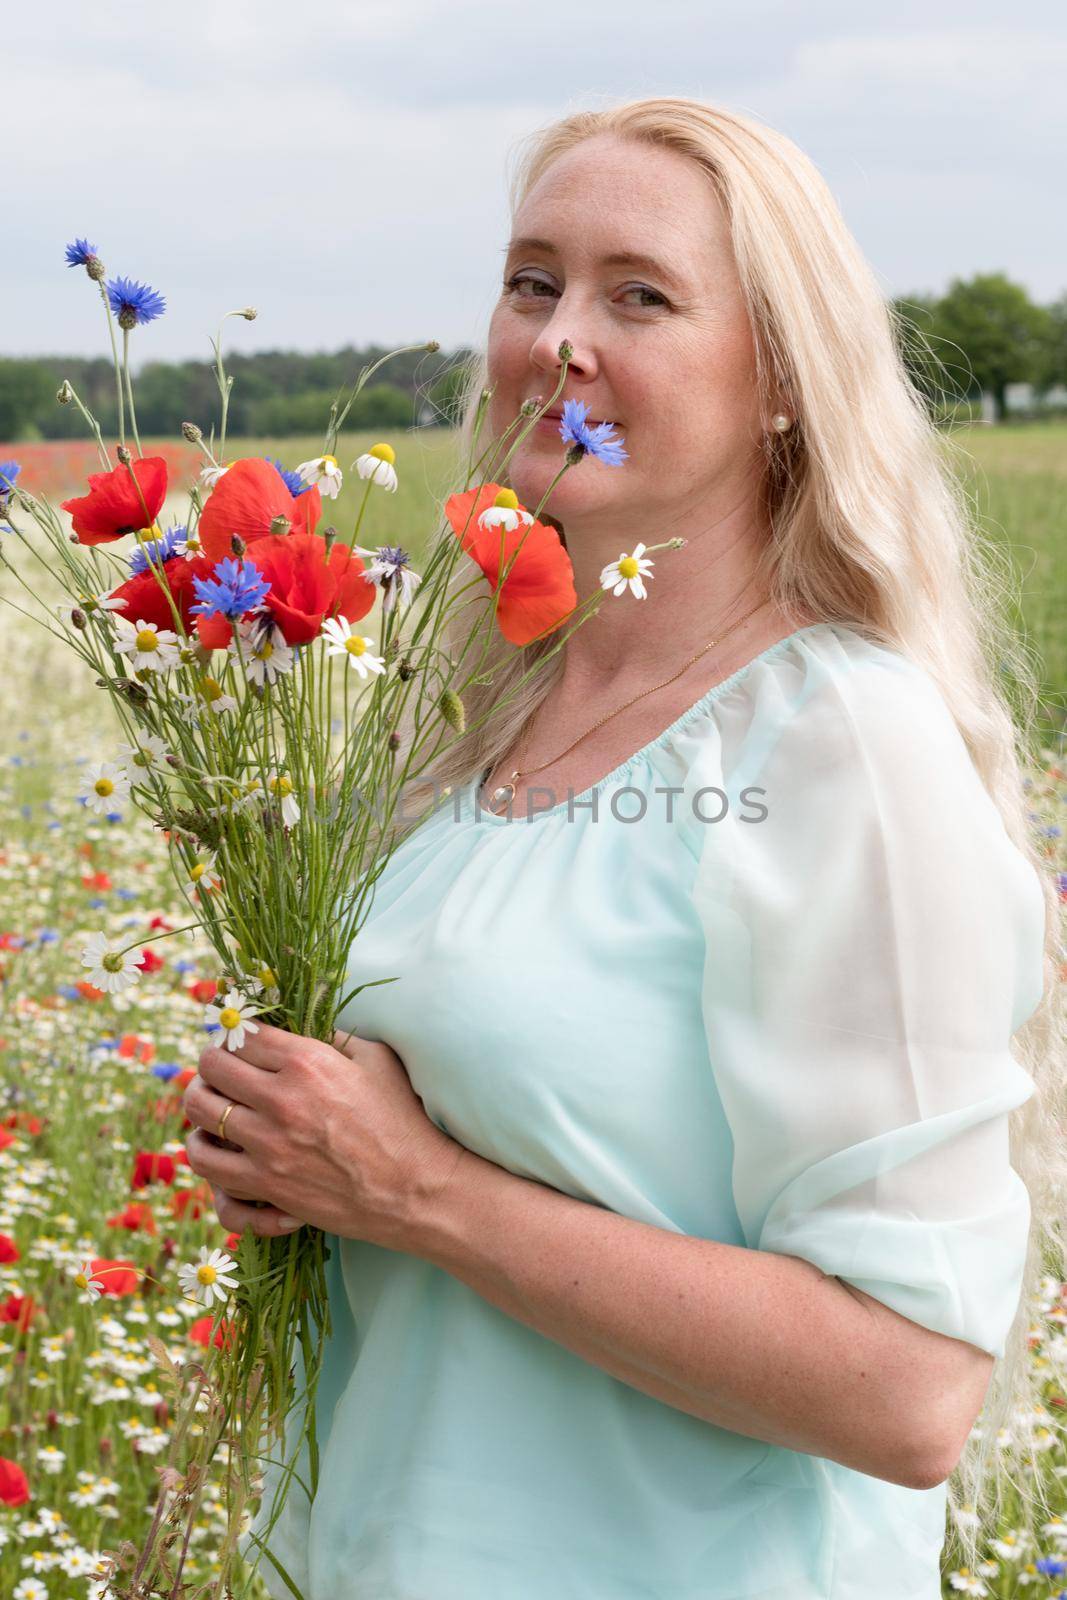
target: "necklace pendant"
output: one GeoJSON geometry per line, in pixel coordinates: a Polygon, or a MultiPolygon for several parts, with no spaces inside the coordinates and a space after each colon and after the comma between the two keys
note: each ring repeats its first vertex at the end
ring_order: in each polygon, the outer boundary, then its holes
{"type": "Polygon", "coordinates": [[[515,795],[515,785],[513,780],[520,775],[517,769],[512,775],[512,779],[494,790],[489,798],[488,809],[495,815],[500,815],[509,806],[515,795]],[[496,808],[498,802],[502,804],[499,812],[496,808]]]}

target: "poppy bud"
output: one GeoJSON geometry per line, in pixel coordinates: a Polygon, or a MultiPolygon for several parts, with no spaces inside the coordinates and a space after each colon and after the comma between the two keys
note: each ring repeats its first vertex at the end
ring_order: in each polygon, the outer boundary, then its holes
{"type": "Polygon", "coordinates": [[[188,442],[193,443],[197,443],[201,441],[203,436],[202,431],[195,423],[189,422],[183,422],[181,425],[181,432],[184,439],[188,442]]]}
{"type": "Polygon", "coordinates": [[[234,556],[238,557],[242,557],[245,553],[247,547],[244,541],[238,535],[232,534],[230,542],[231,550],[234,556]]]}
{"type": "Polygon", "coordinates": [[[71,624],[80,631],[86,629],[88,620],[85,613],[78,608],[74,608],[71,613],[71,624]]]}
{"type": "Polygon", "coordinates": [[[450,689],[446,689],[442,694],[438,703],[441,712],[445,719],[454,729],[457,733],[462,733],[465,728],[465,710],[459,695],[450,689]]]}
{"type": "Polygon", "coordinates": [[[116,453],[120,464],[125,465],[129,465],[132,459],[131,453],[126,446],[120,444],[117,448],[116,453]]]}
{"type": "Polygon", "coordinates": [[[330,525],[321,531],[327,553],[329,552],[338,535],[338,531],[335,526],[330,525]]]}
{"type": "Polygon", "coordinates": [[[57,392],[56,397],[58,403],[64,405],[70,402],[73,392],[71,386],[67,380],[64,380],[57,392]]]}
{"type": "Polygon", "coordinates": [[[388,740],[388,746],[390,750],[394,752],[400,748],[401,740],[399,734],[395,731],[390,733],[388,740]]]}

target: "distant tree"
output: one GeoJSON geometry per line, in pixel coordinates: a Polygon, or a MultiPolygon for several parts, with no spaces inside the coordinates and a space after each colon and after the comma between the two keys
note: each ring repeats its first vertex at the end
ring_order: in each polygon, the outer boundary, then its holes
{"type": "Polygon", "coordinates": [[[938,337],[958,346],[970,372],[973,386],[992,395],[998,421],[1006,412],[1006,386],[1012,382],[1040,382],[1042,351],[1047,347],[1050,315],[1046,309],[1032,302],[1025,288],[1010,281],[1003,273],[978,275],[969,280],[954,279],[936,307],[935,321],[938,337]]]}
{"type": "Polygon", "coordinates": [[[54,404],[55,384],[46,365],[35,361],[0,359],[0,440],[15,441],[24,438],[40,437],[42,419],[54,404]]]}
{"type": "Polygon", "coordinates": [[[1036,382],[1039,390],[1046,391],[1057,385],[1067,385],[1067,293],[1063,293],[1048,309],[1048,322],[1039,360],[1036,382]]]}

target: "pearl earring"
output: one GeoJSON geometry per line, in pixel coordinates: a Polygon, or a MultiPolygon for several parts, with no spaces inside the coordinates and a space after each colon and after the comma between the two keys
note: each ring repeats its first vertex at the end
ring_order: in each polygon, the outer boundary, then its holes
{"type": "Polygon", "coordinates": [[[778,413],[771,418],[772,426],[776,431],[783,432],[787,431],[792,425],[792,419],[787,415],[783,413],[778,413]]]}

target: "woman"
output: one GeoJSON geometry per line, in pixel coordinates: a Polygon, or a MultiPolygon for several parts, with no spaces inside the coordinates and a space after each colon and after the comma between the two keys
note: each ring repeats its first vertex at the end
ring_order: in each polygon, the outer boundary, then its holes
{"type": "MultiPolygon", "coordinates": [[[[584,598],[619,552],[682,535],[646,577],[647,597],[614,601],[570,638],[535,693],[456,747],[437,775],[453,793],[392,856],[351,959],[351,981],[397,976],[351,1003],[347,1054],[266,1028],[236,1054],[208,1048],[187,1097],[192,1167],[211,1182],[223,1224],[268,1233],[310,1222],[331,1232],[333,1329],[316,1402],[322,1467],[314,1506],[295,1486],[269,1547],[310,1600],[757,1600],[934,1599],[952,1474],[998,1366],[1026,1384],[1026,1298],[1042,1265],[1029,1220],[1052,1226],[1047,1185],[1061,1168],[1047,1105],[1060,1086],[1049,1021],[1055,894],[1029,839],[1012,723],[989,660],[1023,661],[972,577],[963,512],[921,404],[904,379],[883,298],[817,173],[789,141],[751,120],[690,99],[657,99],[570,116],[539,133],[519,174],[502,289],[466,420],[487,380],[495,432],[529,399],[555,389],[565,339],[574,351],[563,390],[626,437],[624,470],[583,458],[551,500],[584,598]],[[229,1148],[210,1139],[227,1105],[229,1148]]],[[[510,462],[509,483],[533,507],[562,462],[557,422],[540,423],[510,462]]],[[[532,646],[501,666],[490,697],[546,647],[532,646]]]]}

